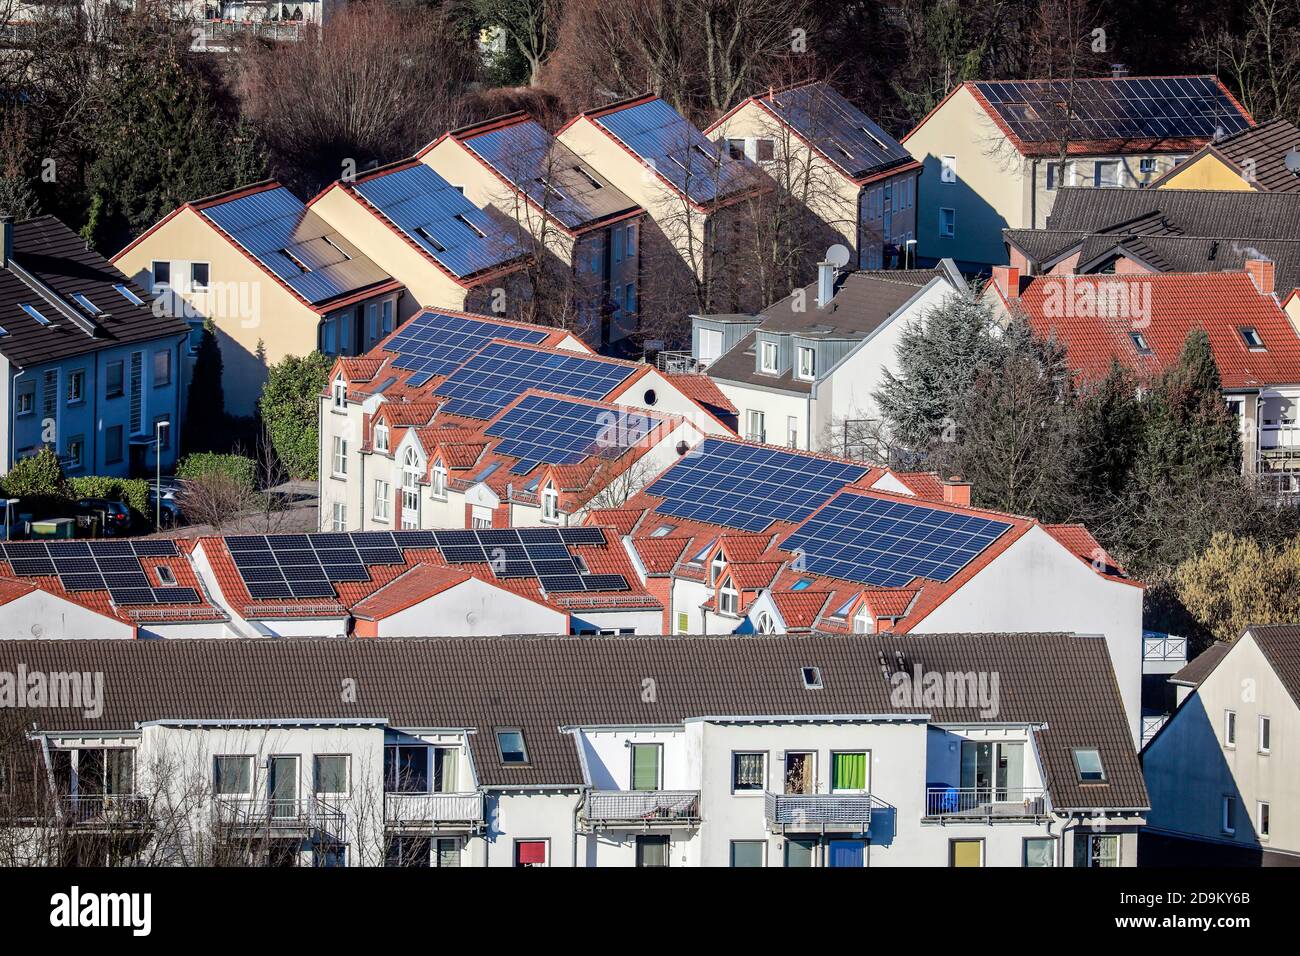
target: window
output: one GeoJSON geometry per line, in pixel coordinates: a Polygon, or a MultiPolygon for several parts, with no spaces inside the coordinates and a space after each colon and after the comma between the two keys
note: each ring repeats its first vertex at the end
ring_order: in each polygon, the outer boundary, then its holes
{"type": "Polygon", "coordinates": [[[171,353],[168,349],[154,352],[153,363],[153,387],[159,387],[169,385],[171,381],[171,353]]]}
{"type": "Polygon", "coordinates": [[[689,633],[689,616],[687,612],[677,612],[677,633],[684,634],[689,633]]]}
{"type": "Polygon", "coordinates": [[[161,586],[175,586],[177,583],[175,576],[171,568],[164,565],[159,565],[155,567],[155,572],[161,586]]]}
{"type": "Polygon", "coordinates": [[[1046,190],[1053,191],[1064,184],[1064,164],[1060,163],[1046,163],[1046,190]]]}
{"type": "Polygon", "coordinates": [[[1023,842],[1023,857],[1022,866],[1032,868],[1054,867],[1055,863],[1055,838],[1025,838],[1023,842]]]}
{"type": "Polygon", "coordinates": [[[386,746],[384,750],[384,784],[385,792],[394,793],[430,793],[430,747],[421,745],[411,746],[386,746]]]}
{"type": "Polygon", "coordinates": [[[526,749],[522,731],[515,729],[497,730],[496,735],[501,762],[505,764],[523,764],[528,762],[526,749]]]}
{"type": "Polygon", "coordinates": [[[623,236],[621,230],[615,229],[612,232],[612,257],[615,264],[621,263],[624,257],[623,236]]]}
{"type": "Polygon", "coordinates": [[[543,491],[542,498],[542,519],[551,522],[557,522],[559,517],[558,504],[558,492],[552,484],[548,483],[543,491]]]}
{"type": "Polygon", "coordinates": [[[389,430],[386,424],[380,422],[375,425],[374,430],[375,446],[378,451],[385,452],[389,452],[389,430]]]}
{"type": "Polygon", "coordinates": [[[1104,782],[1106,778],[1098,749],[1090,748],[1084,749],[1074,749],[1073,754],[1079,780],[1083,782],[1104,782]]]}
{"type": "Polygon", "coordinates": [[[743,160],[745,156],[746,141],[743,139],[727,139],[726,143],[729,157],[733,159],[738,160],[743,160]]]}
{"type": "Polygon", "coordinates": [[[788,868],[809,868],[815,866],[816,839],[800,838],[800,839],[786,839],[784,854],[784,865],[788,868]]]}
{"type": "Polygon", "coordinates": [[[624,287],[623,308],[625,313],[632,314],[636,313],[636,287],[634,283],[629,283],[624,287]]]}
{"type": "Polygon", "coordinates": [[[314,793],[335,795],[348,793],[348,757],[344,755],[314,756],[314,793]]]}
{"type": "Polygon", "coordinates": [[[432,471],[431,494],[437,498],[445,498],[447,491],[447,469],[440,460],[433,465],[432,471]]]}
{"type": "Polygon", "coordinates": [[[382,333],[386,335],[392,332],[394,327],[393,321],[394,317],[394,305],[393,300],[389,299],[382,303],[381,313],[382,333]]]}
{"type": "Polygon", "coordinates": [[[1114,188],[1121,186],[1121,166],[1119,161],[1096,161],[1094,169],[1094,186],[1098,188],[1114,188]]]}
{"type": "Polygon", "coordinates": [[[1155,172],[1156,168],[1156,160],[1152,157],[1139,158],[1139,171],[1143,174],[1150,174],[1155,172]]]}
{"type": "Polygon", "coordinates": [[[940,179],[941,183],[950,184],[955,184],[957,181],[957,158],[952,155],[943,155],[941,159],[940,179]]]}
{"type": "Polygon", "coordinates": [[[198,354],[203,340],[204,328],[204,321],[196,319],[190,319],[188,322],[190,331],[186,346],[187,354],[194,356],[198,354]]]}
{"type": "Polygon", "coordinates": [[[766,788],[766,752],[732,752],[732,791],[736,793],[761,792],[766,788]]]}
{"type": "Polygon", "coordinates": [[[876,629],[876,620],[870,607],[864,602],[853,619],[853,632],[865,634],[875,633],[876,629]]]}
{"type": "Polygon", "coordinates": [[[654,791],[662,789],[661,782],[662,744],[637,744],[630,745],[631,757],[631,789],[635,791],[654,791]]]}
{"type": "Polygon", "coordinates": [[[414,836],[390,836],[387,842],[385,861],[385,867],[404,867],[425,868],[430,867],[432,843],[431,838],[414,836]]]}
{"type": "Polygon", "coordinates": [[[975,868],[982,867],[984,863],[984,841],[980,839],[957,839],[949,841],[949,866],[959,868],[975,868]]]}
{"type": "Polygon", "coordinates": [[[765,442],[765,416],[764,412],[752,409],[747,411],[747,431],[745,437],[750,441],[762,443],[765,442]]]}
{"type": "Polygon", "coordinates": [[[84,436],[76,436],[69,439],[66,446],[67,467],[70,469],[81,469],[84,465],[84,446],[85,448],[84,436]]]}
{"type": "Polygon", "coordinates": [[[377,520],[386,522],[390,519],[391,499],[391,489],[389,483],[376,479],[374,487],[374,508],[373,517],[377,520]]]}
{"type": "Polygon", "coordinates": [[[831,757],[832,767],[831,788],[832,792],[857,793],[865,793],[868,789],[868,765],[869,761],[867,752],[832,752],[831,757]]]}
{"type": "Polygon", "coordinates": [[[92,316],[101,314],[102,310],[97,307],[87,296],[79,292],[72,293],[73,300],[85,311],[92,316]]]}
{"type": "Polygon", "coordinates": [[[1262,351],[1266,350],[1264,343],[1256,328],[1252,327],[1240,327],[1239,332],[1243,340],[1248,348],[1254,351],[1262,351]]]}
{"type": "Polygon", "coordinates": [[[816,363],[815,359],[816,355],[815,349],[807,347],[798,347],[798,377],[805,380],[811,380],[815,378],[816,363]]]}
{"type": "Polygon", "coordinates": [[[519,867],[544,867],[548,865],[548,856],[549,840],[516,840],[514,846],[514,866],[519,867]]]}
{"type": "Polygon", "coordinates": [[[787,416],[787,446],[791,448],[798,448],[798,418],[795,416],[787,416]]]}
{"type": "Polygon", "coordinates": [[[816,776],[815,772],[816,754],[812,752],[801,752],[787,751],[785,755],[784,778],[784,792],[789,795],[810,795],[816,792],[816,776]]]}
{"type": "Polygon", "coordinates": [[[1236,745],[1236,713],[1232,711],[1224,711],[1224,746],[1228,749],[1235,749],[1236,745]]]}
{"type": "Polygon", "coordinates": [[[194,291],[204,291],[208,288],[209,282],[209,264],[205,262],[192,262],[190,265],[190,289],[194,291]]]}
{"type": "Polygon", "coordinates": [[[117,464],[122,462],[124,457],[124,430],[122,425],[109,426],[105,431],[105,464],[117,464]]]}
{"type": "Polygon", "coordinates": [[[1260,716],[1258,721],[1259,733],[1258,752],[1261,754],[1269,754],[1271,746],[1271,719],[1266,716],[1260,716]]]}
{"type": "Polygon", "coordinates": [[[1224,834],[1231,835],[1235,834],[1236,797],[1230,795],[1224,795],[1222,798],[1221,811],[1221,829],[1224,834]]]}
{"type": "Polygon", "coordinates": [[[762,372],[775,374],[779,372],[779,355],[777,343],[771,342],[762,342],[760,345],[760,369],[762,372]]]}
{"type": "Polygon", "coordinates": [[[760,138],[756,140],[756,159],[761,162],[774,160],[775,156],[775,144],[773,139],[765,138],[760,138]]]}
{"type": "Polygon", "coordinates": [[[252,756],[217,756],[214,761],[214,792],[220,795],[242,795],[250,794],[252,790],[252,756]]]}
{"type": "Polygon", "coordinates": [[[1075,842],[1075,867],[1106,868],[1119,866],[1119,836],[1114,834],[1089,834],[1079,835],[1076,831],[1075,842]]]}
{"type": "Polygon", "coordinates": [[[636,839],[636,867],[665,867],[669,866],[670,844],[669,837],[665,835],[638,835],[636,839]]]}
{"type": "Polygon", "coordinates": [[[758,614],[754,624],[755,631],[760,634],[775,634],[777,631],[777,626],[775,620],[771,614],[767,611],[763,611],[758,614]]]}
{"type": "Polygon", "coordinates": [[[347,443],[345,439],[340,436],[334,436],[333,441],[332,470],[332,474],[337,477],[346,477],[347,471],[347,443]]]}
{"type": "Polygon", "coordinates": [[[114,289],[124,298],[129,302],[134,305],[140,306],[144,304],[143,300],[133,291],[127,286],[123,284],[115,284],[114,289]]]}
{"type": "Polygon", "coordinates": [[[814,666],[809,666],[801,668],[801,675],[805,688],[810,690],[823,689],[821,673],[819,668],[814,666]]]}
{"type": "Polygon", "coordinates": [[[15,413],[18,415],[26,415],[34,413],[35,392],[34,388],[19,391],[16,396],[16,402],[15,413]]]}
{"type": "Polygon", "coordinates": [[[332,397],[334,410],[344,409],[346,405],[346,381],[340,376],[335,379],[332,386],[332,397]]]}
{"type": "Polygon", "coordinates": [[[21,309],[30,317],[43,326],[50,326],[50,320],[34,307],[26,303],[20,303],[21,309]]]}
{"type": "Polygon", "coordinates": [[[164,261],[153,261],[151,265],[151,273],[152,287],[154,291],[166,288],[170,286],[170,262],[164,261]]]}
{"type": "Polygon", "coordinates": [[[1137,331],[1130,333],[1130,337],[1138,354],[1147,355],[1153,354],[1153,351],[1142,333],[1137,331]]]}
{"type": "Polygon", "coordinates": [[[732,841],[730,847],[730,865],[734,868],[752,868],[765,866],[766,849],[767,845],[765,841],[732,841]]]}
{"type": "Polygon", "coordinates": [[[341,502],[335,502],[332,506],[332,531],[338,533],[342,533],[347,531],[346,511],[346,504],[341,502]]]}
{"type": "Polygon", "coordinates": [[[80,403],[84,400],[85,370],[76,370],[69,373],[67,378],[66,399],[68,404],[80,403]]]}
{"type": "Polygon", "coordinates": [[[1268,839],[1270,835],[1271,823],[1269,803],[1260,800],[1257,804],[1257,834],[1261,840],[1268,839]]]}
{"type": "Polygon", "coordinates": [[[109,362],[107,370],[104,374],[104,398],[120,398],[126,394],[126,386],[125,363],[119,362],[109,362]]]}
{"type": "Polygon", "coordinates": [[[939,213],[939,233],[940,237],[951,238],[955,237],[955,210],[951,208],[940,208],[939,213]]]}
{"type": "Polygon", "coordinates": [[[722,355],[723,334],[720,330],[706,329],[701,328],[699,332],[699,347],[698,360],[702,363],[711,363],[722,355]]]}
{"type": "Polygon", "coordinates": [[[718,611],[724,614],[736,615],[738,611],[738,594],[733,586],[730,578],[726,578],[722,583],[719,591],[718,604],[718,611]]]}

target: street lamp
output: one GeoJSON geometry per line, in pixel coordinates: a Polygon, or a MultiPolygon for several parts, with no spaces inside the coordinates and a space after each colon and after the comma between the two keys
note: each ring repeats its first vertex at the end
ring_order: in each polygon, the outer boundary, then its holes
{"type": "Polygon", "coordinates": [[[6,499],[5,541],[11,540],[11,512],[12,506],[19,503],[21,499],[15,498],[6,499]]]}
{"type": "Polygon", "coordinates": [[[914,249],[917,243],[917,239],[908,239],[905,243],[905,257],[904,268],[910,268],[915,264],[914,249]]]}
{"type": "Polygon", "coordinates": [[[163,446],[162,441],[163,429],[169,429],[170,422],[164,420],[156,422],[155,432],[156,484],[155,531],[161,531],[161,499],[162,495],[161,484],[161,462],[163,446]]]}

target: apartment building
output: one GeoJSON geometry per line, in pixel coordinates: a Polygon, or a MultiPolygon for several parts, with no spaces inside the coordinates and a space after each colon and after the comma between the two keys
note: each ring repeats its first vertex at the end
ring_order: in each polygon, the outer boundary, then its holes
{"type": "Polygon", "coordinates": [[[732,156],[754,162],[775,180],[779,188],[805,202],[813,214],[849,248],[858,269],[898,268],[915,264],[916,186],[921,166],[903,146],[825,81],[813,81],[747,98],[706,128],[705,135],[726,147],[732,156]]]}
{"type": "Polygon", "coordinates": [[[1034,519],[971,508],[969,484],[925,474],[896,473],[858,462],[710,437],[622,507],[591,513],[589,522],[617,528],[644,584],[664,604],[664,633],[856,633],[1009,632],[1071,629],[1104,636],[1134,742],[1140,739],[1143,661],[1142,584],[1129,578],[1081,525],[1044,525],[1034,519]]]}
{"type": "Polygon", "coordinates": [[[614,345],[638,329],[641,235],[645,211],[527,114],[518,112],[447,132],[416,155],[477,205],[496,209],[532,238],[540,255],[548,256],[564,268],[557,270],[557,285],[565,286],[582,339],[597,350],[614,345]]]}
{"type": "Polygon", "coordinates": [[[1300,192],[1300,130],[1286,119],[1276,118],[1208,143],[1185,161],[1150,184],[1151,188],[1168,189],[1229,190],[1268,192],[1300,192]]]}
{"type": "Polygon", "coordinates": [[[933,270],[839,271],[830,261],[819,264],[817,281],[792,293],[756,315],[692,315],[692,358],[737,410],[740,433],[750,441],[799,448],[842,452],[852,437],[855,453],[868,432],[883,440],[875,393],[884,383],[886,372],[897,372],[897,346],[902,333],[950,295],[967,289],[965,281],[949,260],[933,270]]]}
{"type": "Polygon", "coordinates": [[[1281,866],[1300,866],[1300,827],[1293,812],[1300,803],[1300,777],[1297,773],[1296,735],[1300,730],[1300,682],[1296,664],[1300,657],[1300,629],[1293,625],[1251,626],[1231,644],[1216,645],[1191,662],[1174,680],[1189,687],[1172,716],[1142,751],[1142,766],[1152,801],[1148,821],[1152,862],[1281,866]]]}
{"type": "Polygon", "coordinates": [[[320,456],[321,529],[465,528],[578,523],[590,506],[607,507],[625,499],[706,434],[734,434],[715,409],[725,398],[709,396],[696,376],[674,376],[649,366],[597,356],[571,331],[455,312],[429,310],[418,315],[364,357],[339,361],[321,398],[320,456]]]}
{"type": "Polygon", "coordinates": [[[1300,338],[1273,294],[1274,263],[1248,259],[1242,272],[1035,276],[1024,280],[1014,267],[997,267],[984,296],[1000,314],[1022,314],[1039,336],[1053,336],[1066,348],[1066,363],[1081,382],[1101,380],[1116,360],[1140,381],[1149,381],[1177,363],[1188,334],[1198,329],[1207,333],[1226,399],[1241,425],[1244,472],[1262,474],[1279,493],[1296,491],[1300,464],[1300,435],[1296,427],[1296,411],[1300,396],[1300,338]]]}
{"type": "Polygon", "coordinates": [[[308,208],[285,187],[271,180],[180,206],[115,255],[111,262],[149,292],[160,311],[184,321],[196,333],[211,320],[222,354],[224,400],[230,413],[253,415],[270,367],[287,356],[300,356],[318,350],[327,355],[360,354],[394,329],[401,315],[411,312],[403,287],[362,252],[359,247],[308,208]]]}
{"type": "Polygon", "coordinates": [[[1132,866],[1148,801],[1103,640],[1069,634],[964,634],[897,637],[888,635],[601,638],[511,638],[266,642],[3,642],[0,666],[33,672],[92,671],[103,675],[102,709],[15,709],[6,756],[24,799],[12,816],[29,825],[32,862],[358,866],[1132,866]],[[207,675],[199,689],[177,685],[177,671],[207,675]],[[927,699],[912,681],[939,681],[927,699]],[[354,681],[355,697],[340,696],[340,681],[354,681]]]}
{"type": "Polygon", "coordinates": [[[529,294],[524,261],[534,253],[533,242],[502,215],[474,204],[456,187],[418,159],[406,159],[336,181],[310,200],[307,207],[348,239],[409,291],[411,306],[402,318],[420,308],[435,307],[501,314],[516,314],[529,294]]]}
{"type": "Polygon", "coordinates": [[[0,227],[0,474],[46,445],[56,450],[66,475],[135,476],[174,465],[183,413],[183,364],[190,328],[182,319],[151,309],[146,291],[97,253],[69,228],[53,217],[45,216],[16,224],[4,216],[0,227]]]}
{"type": "Polygon", "coordinates": [[[955,87],[901,142],[923,167],[919,183],[917,234],[922,261],[951,257],[964,269],[980,270],[1006,261],[1006,251],[996,238],[1003,229],[1041,228],[1051,211],[1059,188],[1133,189],[1152,183],[1214,138],[1234,134],[1254,125],[1254,121],[1215,76],[1116,77],[1009,81],[967,81],[955,87]]]}

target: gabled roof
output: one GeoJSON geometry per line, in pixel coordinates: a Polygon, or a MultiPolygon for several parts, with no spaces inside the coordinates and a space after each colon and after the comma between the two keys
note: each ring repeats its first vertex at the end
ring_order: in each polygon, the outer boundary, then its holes
{"type": "Polygon", "coordinates": [[[1066,363],[1086,381],[1104,378],[1114,358],[1142,378],[1151,377],[1176,364],[1188,334],[1198,328],[1207,332],[1225,390],[1250,390],[1266,386],[1300,384],[1300,338],[1273,296],[1262,295],[1245,273],[1216,273],[1032,277],[1009,307],[1023,313],[1039,336],[1054,335],[1066,348],[1066,363]],[[1263,349],[1248,348],[1242,329],[1254,329],[1265,344],[1263,349]],[[1133,336],[1138,333],[1149,347],[1149,354],[1140,352],[1133,336]],[[1135,329],[1134,319],[1141,318],[1142,326],[1135,329]]]}
{"type": "Polygon", "coordinates": [[[103,711],[93,718],[72,707],[18,712],[19,721],[45,732],[130,730],[147,721],[185,719],[318,720],[363,714],[397,728],[466,727],[479,784],[486,786],[581,786],[587,783],[575,740],[563,727],[665,725],[703,717],[912,715],[937,723],[987,723],[976,703],[948,708],[896,703],[892,672],[986,672],[999,674],[999,723],[1032,725],[1052,803],[1055,809],[1144,809],[1149,802],[1104,639],[1061,634],[953,634],[898,637],[892,635],[425,639],[421,640],[23,641],[0,642],[0,669],[15,671],[21,661],[33,672],[92,671],[104,674],[103,711]],[[1098,748],[1106,771],[1106,784],[1080,786],[1071,755],[1075,747],[1098,748]],[[524,764],[502,764],[492,728],[521,727],[530,759],[524,764]],[[340,705],[339,674],[353,678],[361,691],[359,703],[340,705]],[[655,675],[657,703],[649,716],[641,691],[645,675],[655,675]],[[800,672],[810,665],[820,669],[822,689],[807,691],[800,672]]]}
{"type": "Polygon", "coordinates": [[[51,216],[42,216],[13,226],[13,248],[8,265],[0,270],[0,355],[21,368],[125,344],[175,338],[189,333],[189,326],[183,317],[153,312],[151,295],[120,272],[63,223],[51,216]],[[46,325],[26,311],[24,304],[39,313],[46,325]]]}
{"type": "Polygon", "coordinates": [[[1296,705],[1300,708],[1300,625],[1289,624],[1285,625],[1251,625],[1247,629],[1296,705]]]}
{"type": "Polygon", "coordinates": [[[1202,155],[1214,156],[1248,180],[1253,189],[1263,192],[1300,192],[1300,164],[1294,170],[1287,168],[1287,155],[1296,154],[1295,162],[1300,161],[1300,130],[1284,118],[1275,118],[1208,144],[1198,153],[1149,184],[1149,188],[1155,188],[1176,177],[1202,155]]]}
{"type": "MultiPolygon", "coordinates": [[[[1058,154],[1063,140],[1068,140],[1068,153],[1075,155],[1151,152],[1181,152],[1198,148],[1217,136],[1235,133],[1254,124],[1253,119],[1215,76],[1110,77],[1045,80],[967,81],[950,91],[944,102],[959,89],[967,89],[1016,149],[1024,156],[1049,156],[1058,154]]],[[[903,139],[904,143],[942,107],[942,103],[903,139]]]]}
{"type": "Polygon", "coordinates": [[[1168,679],[1175,684],[1196,688],[1205,680],[1232,647],[1229,642],[1215,641],[1168,679]]]}
{"type": "Polygon", "coordinates": [[[1100,189],[1081,187],[1060,188],[1046,222],[1046,229],[1090,234],[1099,232],[1247,239],[1295,239],[1300,232],[1300,193],[1262,193],[1243,190],[1146,189],[1100,189]]]}

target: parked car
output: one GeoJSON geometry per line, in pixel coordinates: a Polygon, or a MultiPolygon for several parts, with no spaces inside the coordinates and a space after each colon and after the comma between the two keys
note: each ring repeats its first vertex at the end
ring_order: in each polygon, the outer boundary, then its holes
{"type": "Polygon", "coordinates": [[[160,510],[160,524],[164,527],[174,527],[184,523],[184,515],[178,499],[183,487],[182,481],[176,478],[164,477],[160,481],[150,482],[150,504],[156,503],[160,510]],[[161,498],[158,497],[161,488],[161,498]]]}
{"type": "Polygon", "coordinates": [[[105,536],[112,536],[130,534],[132,522],[129,506],[120,501],[102,498],[84,498],[77,502],[78,511],[80,515],[88,517],[98,515],[102,518],[101,533],[105,536]]]}

